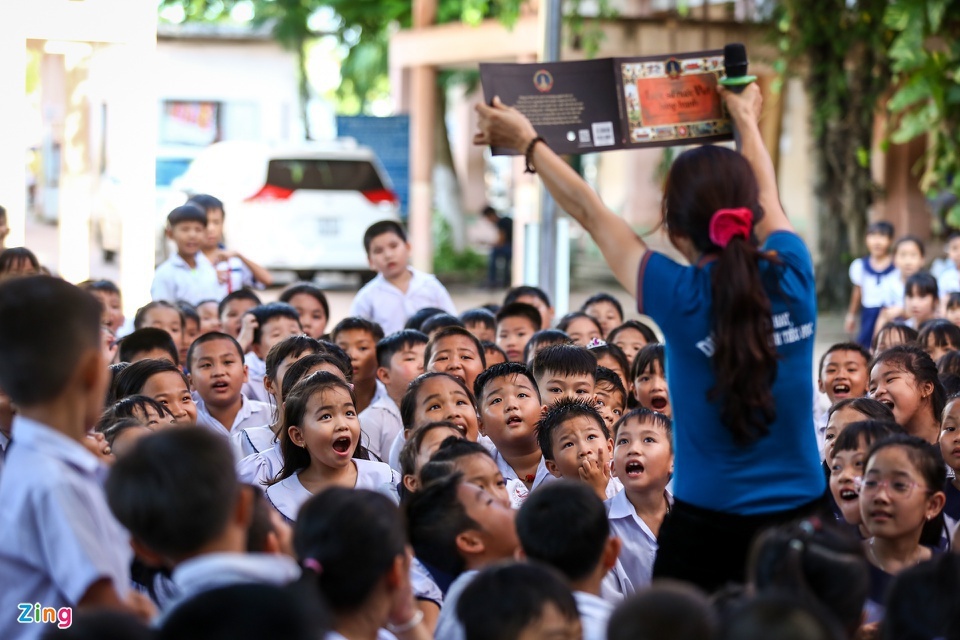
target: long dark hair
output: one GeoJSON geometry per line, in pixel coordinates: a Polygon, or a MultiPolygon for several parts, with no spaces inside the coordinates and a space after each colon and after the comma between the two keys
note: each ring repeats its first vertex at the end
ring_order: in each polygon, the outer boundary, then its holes
{"type": "Polygon", "coordinates": [[[775,258],[758,251],[756,237],[734,237],[724,249],[710,239],[709,226],[713,215],[720,209],[745,207],[752,211],[754,224],[763,218],[756,178],[747,160],[736,152],[718,146],[704,146],[684,152],[674,162],[667,178],[662,205],[662,216],[671,239],[687,238],[703,256],[716,256],[716,263],[712,272],[713,326],[714,353],[712,359],[717,384],[708,391],[707,399],[721,402],[721,420],[738,443],[749,443],[766,435],[775,417],[775,403],[771,387],[776,377],[778,356],[771,337],[773,330],[771,304],[761,279],[759,264],[761,259],[776,262],[775,258]]]}

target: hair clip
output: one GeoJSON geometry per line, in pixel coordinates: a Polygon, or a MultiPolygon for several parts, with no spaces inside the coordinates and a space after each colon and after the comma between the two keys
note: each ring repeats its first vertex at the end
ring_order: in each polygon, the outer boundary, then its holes
{"type": "Polygon", "coordinates": [[[606,346],[607,342],[597,337],[591,339],[589,343],[587,344],[587,348],[590,349],[606,346]]]}
{"type": "Polygon", "coordinates": [[[322,574],[322,566],[320,562],[316,559],[312,558],[307,558],[302,561],[303,567],[309,569],[313,571],[317,574],[322,574]]]}

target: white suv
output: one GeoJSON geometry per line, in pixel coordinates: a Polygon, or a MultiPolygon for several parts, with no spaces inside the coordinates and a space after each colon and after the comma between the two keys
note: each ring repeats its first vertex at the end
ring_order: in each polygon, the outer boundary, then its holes
{"type": "Polygon", "coordinates": [[[246,142],[223,142],[214,144],[202,151],[175,185],[189,196],[205,192],[221,199],[225,208],[225,235],[227,244],[268,269],[294,271],[303,279],[311,280],[317,271],[365,272],[369,267],[363,244],[363,235],[367,227],[382,219],[398,219],[398,200],[372,149],[359,146],[350,138],[324,143],[309,142],[283,146],[246,142]]]}

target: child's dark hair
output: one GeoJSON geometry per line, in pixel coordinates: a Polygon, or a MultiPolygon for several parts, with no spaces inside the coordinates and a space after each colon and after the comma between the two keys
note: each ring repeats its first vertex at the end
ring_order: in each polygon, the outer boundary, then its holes
{"type": "Polygon", "coordinates": [[[538,402],[540,401],[540,394],[536,380],[528,368],[521,363],[505,362],[491,366],[480,373],[477,377],[474,383],[474,395],[478,400],[483,397],[486,386],[492,381],[500,378],[522,376],[528,380],[536,393],[538,402]]]}
{"type": "Polygon", "coordinates": [[[531,365],[531,374],[538,380],[550,374],[554,374],[562,376],[583,376],[588,375],[594,378],[597,365],[596,358],[589,350],[582,346],[565,344],[546,347],[535,356],[531,365]]]}
{"type": "Polygon", "coordinates": [[[29,264],[38,274],[41,268],[38,260],[35,254],[25,247],[11,247],[0,252],[0,274],[7,273],[16,269],[21,269],[24,263],[29,264]]]}
{"type": "Polygon", "coordinates": [[[891,447],[900,447],[906,452],[907,456],[916,468],[930,492],[940,491],[946,482],[946,471],[937,446],[933,445],[918,437],[900,433],[885,438],[873,444],[868,453],[865,460],[865,467],[882,450],[891,447]]]}
{"type": "Polygon", "coordinates": [[[602,329],[599,322],[594,318],[581,311],[576,311],[565,314],[557,323],[557,329],[566,333],[571,323],[576,320],[587,320],[595,326],[598,332],[602,335],[602,329]]]}
{"type": "Polygon", "coordinates": [[[906,297],[921,297],[932,296],[935,300],[939,298],[939,291],[936,278],[926,271],[920,271],[908,277],[904,286],[904,292],[906,297]]]}
{"type": "Polygon", "coordinates": [[[241,366],[243,365],[244,357],[243,350],[239,343],[234,337],[222,332],[211,332],[202,335],[195,339],[188,349],[187,360],[184,364],[185,368],[188,373],[192,372],[194,356],[201,345],[217,340],[229,342],[236,349],[241,366]]]}
{"type": "Polygon", "coordinates": [[[592,402],[566,397],[561,397],[550,406],[538,422],[536,428],[537,441],[545,460],[555,460],[552,438],[558,429],[568,421],[582,417],[589,418],[595,422],[605,439],[609,440],[611,435],[606,423],[592,402]]]}
{"type": "Polygon", "coordinates": [[[491,453],[483,445],[466,439],[450,436],[443,441],[427,463],[420,470],[419,479],[422,486],[430,483],[439,478],[444,477],[459,470],[457,461],[470,456],[479,455],[494,461],[491,453]]]}
{"type": "Polygon", "coordinates": [[[544,329],[536,332],[531,336],[524,348],[523,359],[524,363],[529,363],[535,352],[547,346],[562,344],[567,345],[572,345],[574,344],[567,334],[558,329],[544,329]]]}
{"type": "Polygon", "coordinates": [[[898,345],[888,349],[877,356],[870,365],[870,370],[882,363],[886,363],[914,376],[918,385],[931,382],[933,389],[930,399],[934,418],[939,422],[946,400],[946,395],[943,387],[939,379],[936,365],[928,354],[917,346],[909,345],[898,345]]]}
{"type": "Polygon", "coordinates": [[[537,309],[531,305],[519,302],[514,303],[506,304],[497,312],[496,317],[497,326],[505,319],[517,317],[528,319],[531,324],[534,332],[540,330],[542,320],[541,315],[537,309]]]}
{"type": "Polygon", "coordinates": [[[949,310],[953,309],[960,308],[960,292],[956,291],[948,294],[946,305],[946,309],[949,310]]]}
{"type": "Polygon", "coordinates": [[[917,342],[921,349],[925,349],[930,347],[949,348],[952,352],[960,348],[960,327],[944,319],[932,319],[924,324],[918,335],[917,342]],[[933,345],[928,344],[930,337],[932,337],[933,345]]]}
{"type": "Polygon", "coordinates": [[[752,583],[759,593],[778,592],[790,594],[799,599],[816,602],[828,610],[852,637],[861,624],[863,608],[868,596],[870,587],[870,575],[862,544],[852,536],[817,518],[766,529],[754,542],[748,563],[752,583]]]}
{"type": "Polygon", "coordinates": [[[179,299],[176,304],[182,315],[184,320],[184,328],[186,325],[187,321],[193,321],[199,329],[200,321],[200,317],[195,306],[185,301],[179,299]]]}
{"type": "Polygon", "coordinates": [[[402,447],[399,457],[400,470],[403,475],[412,475],[415,471],[416,461],[424,439],[432,431],[442,428],[450,429],[460,433],[463,438],[466,435],[462,427],[450,421],[441,420],[427,423],[413,430],[402,447]]]}
{"type": "Polygon", "coordinates": [[[136,418],[128,417],[116,419],[100,427],[98,432],[102,433],[107,444],[113,447],[117,437],[125,431],[135,428],[148,428],[142,421],[136,418]]]}
{"type": "Polygon", "coordinates": [[[598,365],[595,374],[596,385],[603,383],[613,386],[615,392],[620,393],[624,405],[626,405],[628,395],[621,379],[620,375],[611,369],[598,365]]]}
{"type": "Polygon", "coordinates": [[[435,307],[425,307],[417,311],[408,318],[404,326],[404,329],[421,331],[421,327],[426,320],[435,315],[443,313],[447,313],[443,310],[435,307]]]}
{"type": "Polygon", "coordinates": [[[580,311],[586,313],[586,310],[592,305],[600,303],[609,303],[615,308],[622,322],[624,315],[622,306],[618,299],[610,294],[604,292],[600,292],[589,297],[582,305],[580,311]]]}
{"type": "Polygon", "coordinates": [[[420,329],[423,333],[429,335],[435,331],[441,330],[448,327],[465,328],[464,323],[457,317],[444,312],[432,316],[423,322],[420,329]]]}
{"type": "Polygon", "coordinates": [[[345,362],[335,354],[321,352],[304,356],[292,364],[286,371],[280,391],[280,398],[285,400],[293,389],[307,374],[310,369],[325,364],[329,364],[337,368],[348,382],[352,376],[352,370],[349,361],[345,362]]]}
{"type": "Polygon", "coordinates": [[[886,236],[888,239],[892,240],[895,234],[895,230],[893,225],[886,221],[876,221],[869,224],[866,230],[865,235],[877,234],[886,236]]]}
{"type": "Polygon", "coordinates": [[[430,341],[426,335],[420,331],[405,329],[388,335],[378,341],[376,345],[376,355],[378,367],[389,368],[394,355],[418,345],[425,345],[430,341]]]}
{"type": "Polygon", "coordinates": [[[152,359],[145,359],[132,364],[115,376],[113,397],[118,401],[132,395],[138,395],[142,393],[143,388],[151,377],[158,374],[167,372],[176,373],[181,377],[187,389],[191,388],[185,375],[178,366],[166,360],[152,359]]]}
{"type": "Polygon", "coordinates": [[[360,610],[368,600],[385,573],[392,569],[397,557],[404,557],[407,542],[400,510],[386,496],[373,491],[332,487],[310,498],[300,509],[295,526],[293,540],[294,548],[307,576],[312,576],[333,613],[342,614],[360,610]]]}
{"type": "Polygon", "coordinates": [[[485,353],[481,341],[468,330],[460,326],[448,326],[441,329],[428,340],[424,355],[424,364],[426,365],[432,357],[437,344],[439,341],[452,336],[461,336],[470,341],[474,346],[478,354],[480,362],[483,368],[487,367],[485,353]]]}
{"type": "Polygon", "coordinates": [[[316,299],[323,309],[325,317],[329,318],[329,304],[324,292],[321,288],[311,283],[303,282],[298,282],[289,286],[280,294],[279,299],[280,302],[290,303],[291,299],[298,295],[308,295],[316,299]]]}
{"type": "Polygon", "coordinates": [[[355,330],[365,331],[370,334],[375,343],[384,338],[384,333],[382,328],[378,323],[359,317],[349,317],[342,320],[336,325],[331,333],[331,339],[335,342],[339,334],[344,331],[355,330]]]}
{"type": "Polygon", "coordinates": [[[713,638],[717,622],[715,610],[704,593],[689,583],[669,580],[658,580],[649,588],[630,596],[614,610],[610,619],[607,640],[660,640],[666,638],[673,640],[708,640],[713,638]]]}
{"type": "Polygon", "coordinates": [[[635,420],[640,423],[650,423],[664,431],[667,435],[667,442],[672,445],[672,421],[666,415],[641,407],[630,410],[614,423],[612,430],[612,435],[615,440],[620,428],[631,420],[635,420]]]}
{"type": "Polygon", "coordinates": [[[516,526],[518,537],[525,555],[531,560],[543,563],[556,569],[569,581],[579,581],[591,575],[596,569],[610,536],[609,523],[604,505],[590,486],[585,483],[561,479],[546,485],[529,495],[516,516],[516,526]]]}
{"type": "Polygon", "coordinates": [[[474,308],[464,312],[460,315],[460,319],[466,327],[473,324],[482,324],[487,330],[495,331],[496,327],[496,318],[495,314],[488,310],[483,308],[474,308]]]}
{"type": "Polygon", "coordinates": [[[830,346],[823,355],[820,360],[817,372],[818,377],[822,375],[823,367],[828,356],[833,353],[840,351],[850,351],[859,353],[863,357],[865,366],[869,365],[872,357],[869,351],[864,347],[858,343],[854,342],[843,342],[837,343],[830,346]]]}
{"type": "Polygon", "coordinates": [[[863,443],[868,450],[876,443],[895,434],[905,434],[904,430],[892,418],[888,420],[880,419],[870,419],[851,423],[845,427],[835,439],[833,447],[833,454],[844,451],[857,451],[863,443]]]}
{"type": "Polygon", "coordinates": [[[657,367],[661,373],[665,373],[665,351],[664,344],[660,343],[650,343],[641,348],[636,355],[630,368],[630,380],[635,381],[644,373],[649,372],[654,373],[657,367]]]}
{"type": "MultiPolygon", "coordinates": [[[[284,398],[283,422],[280,431],[280,450],[283,461],[282,468],[273,482],[278,483],[310,465],[311,457],[306,448],[298,446],[293,442],[289,434],[289,427],[302,424],[311,397],[318,393],[331,389],[339,389],[347,392],[355,406],[356,400],[352,387],[340,377],[325,371],[317,371],[296,383],[284,398]]],[[[301,359],[297,364],[305,359],[301,359]]]]}
{"type": "Polygon", "coordinates": [[[503,308],[517,302],[520,297],[536,297],[548,308],[552,306],[549,298],[543,290],[535,286],[523,285],[510,289],[505,295],[503,302],[503,308]]]}
{"type": "Polygon", "coordinates": [[[889,322],[879,329],[872,342],[872,349],[876,355],[878,346],[889,333],[897,333],[901,339],[901,344],[915,344],[917,340],[918,334],[917,330],[901,322],[889,322]]]}
{"type": "Polygon", "coordinates": [[[159,308],[165,308],[175,310],[179,316],[182,330],[185,325],[185,319],[182,310],[174,304],[168,301],[162,300],[157,300],[149,303],[138,309],[134,318],[134,328],[139,329],[143,328],[148,313],[154,309],[159,308]]]}
{"type": "Polygon", "coordinates": [[[417,377],[410,383],[401,400],[400,407],[401,420],[405,430],[414,428],[419,425],[414,425],[417,408],[417,396],[422,385],[427,381],[433,378],[442,377],[449,379],[456,383],[466,394],[471,402],[475,411],[477,410],[477,402],[473,393],[459,377],[441,372],[427,372],[417,377]]]}
{"type": "Polygon", "coordinates": [[[402,226],[397,222],[392,220],[384,220],[375,223],[368,227],[363,236],[363,244],[366,252],[369,256],[371,245],[374,239],[382,235],[389,234],[395,234],[402,242],[407,243],[407,238],[406,233],[402,226]]]}
{"type": "Polygon", "coordinates": [[[287,337],[272,347],[265,358],[265,372],[264,376],[272,381],[276,380],[277,371],[280,365],[289,356],[297,357],[305,353],[314,354],[323,351],[323,345],[317,340],[304,334],[287,337]]]}
{"type": "Polygon", "coordinates": [[[662,202],[662,219],[672,240],[682,236],[701,254],[716,257],[711,274],[712,306],[712,333],[715,349],[712,359],[716,385],[707,392],[706,400],[719,404],[721,421],[737,442],[752,442],[766,435],[775,417],[775,401],[771,386],[776,377],[778,353],[770,337],[773,331],[771,304],[761,277],[760,263],[781,264],[774,255],[759,251],[752,229],[748,237],[735,236],[724,248],[714,244],[709,231],[714,214],[720,209],[747,208],[752,214],[753,225],[760,223],[764,215],[759,199],[760,194],[756,177],[746,158],[735,151],[718,146],[709,145],[689,150],[679,155],[671,167],[666,180],[662,202]]]}
{"type": "Polygon", "coordinates": [[[189,202],[173,209],[167,216],[167,224],[169,228],[173,228],[180,224],[188,222],[196,222],[206,226],[207,224],[207,215],[203,208],[195,204],[189,202]]]}
{"type": "Polygon", "coordinates": [[[942,378],[946,374],[960,375],[960,351],[952,350],[943,355],[937,363],[938,370],[942,378]]]}
{"type": "Polygon", "coordinates": [[[499,354],[503,359],[505,361],[509,360],[505,351],[500,347],[496,343],[488,341],[482,341],[481,343],[484,353],[484,357],[485,361],[488,360],[488,356],[491,352],[499,354]]]}
{"type": "Polygon", "coordinates": [[[263,304],[258,295],[248,288],[243,288],[226,295],[218,304],[218,317],[222,317],[227,306],[232,302],[238,300],[246,300],[251,302],[258,306],[263,304]]]}
{"type": "Polygon", "coordinates": [[[864,397],[857,397],[855,398],[845,398],[834,403],[828,410],[828,420],[836,412],[846,408],[850,408],[865,416],[868,420],[895,421],[894,415],[891,409],[886,405],[872,398],[864,397]]]}
{"type": "Polygon", "coordinates": [[[600,344],[592,345],[587,347],[598,361],[605,356],[609,356],[615,360],[620,367],[624,376],[629,375],[630,368],[630,364],[626,355],[622,349],[616,345],[609,342],[598,341],[600,344]]]}
{"type": "Polygon", "coordinates": [[[105,410],[95,427],[96,431],[101,432],[112,423],[122,419],[129,418],[140,419],[137,413],[145,415],[148,407],[153,409],[161,417],[168,416],[172,417],[170,410],[164,405],[150,397],[144,395],[136,394],[124,398],[114,403],[105,410]]]}
{"type": "Polygon", "coordinates": [[[957,638],[960,624],[960,557],[957,553],[936,554],[928,561],[902,571],[892,583],[885,601],[885,615],[881,625],[881,638],[885,640],[957,638]]]}
{"type": "Polygon", "coordinates": [[[658,339],[655,332],[647,325],[642,322],[635,320],[628,320],[619,326],[611,330],[607,337],[608,343],[613,343],[618,333],[627,330],[635,330],[639,332],[647,343],[657,343],[658,339]]]}
{"type": "Polygon", "coordinates": [[[117,400],[113,394],[115,393],[115,381],[118,374],[126,368],[130,366],[130,362],[118,362],[108,366],[109,375],[110,377],[108,390],[105,399],[104,406],[107,407],[111,406],[117,400]]]}
{"type": "Polygon", "coordinates": [[[133,536],[156,553],[176,559],[186,556],[202,548],[222,533],[230,517],[240,493],[240,484],[236,481],[233,453],[227,440],[207,429],[195,426],[161,430],[139,440],[128,453],[115,461],[105,484],[106,497],[113,514],[133,536]]]}
{"type": "Polygon", "coordinates": [[[153,327],[143,327],[132,332],[118,341],[119,355],[120,362],[131,362],[137,354],[148,352],[158,349],[162,349],[169,354],[173,363],[179,365],[179,352],[170,334],[165,330],[153,327]]]}
{"type": "Polygon", "coordinates": [[[768,640],[772,638],[796,640],[841,640],[846,637],[840,625],[827,610],[814,601],[801,599],[793,595],[774,591],[751,598],[746,598],[725,612],[714,640],[768,640]]]}
{"type": "Polygon", "coordinates": [[[293,306],[287,303],[279,302],[273,302],[260,305],[252,308],[247,312],[254,316],[257,322],[257,327],[254,329],[253,340],[254,345],[260,343],[265,325],[271,320],[278,318],[287,318],[296,321],[299,328],[300,324],[300,318],[299,314],[293,306]]]}
{"type": "Polygon", "coordinates": [[[119,287],[112,281],[105,279],[91,280],[93,279],[79,283],[77,286],[82,289],[89,292],[94,292],[110,294],[121,295],[119,287]]]}
{"type": "Polygon", "coordinates": [[[197,194],[190,197],[187,204],[192,204],[202,209],[206,213],[210,211],[219,209],[223,213],[225,219],[225,212],[223,203],[220,199],[208,194],[197,194]]]}
{"type": "Polygon", "coordinates": [[[902,244],[911,243],[915,244],[919,251],[921,257],[925,257],[925,246],[923,242],[919,237],[912,235],[906,235],[897,239],[892,248],[891,253],[895,254],[902,244]]]}
{"type": "Polygon", "coordinates": [[[437,570],[456,576],[465,569],[465,562],[458,549],[456,539],[464,531],[480,528],[479,524],[469,516],[459,498],[458,489],[463,480],[462,473],[454,472],[423,485],[420,490],[410,496],[405,505],[405,515],[408,538],[417,558],[437,570]]]}
{"type": "Polygon", "coordinates": [[[580,619],[575,600],[569,587],[556,572],[542,565],[522,563],[513,563],[487,568],[471,581],[457,602],[456,615],[463,625],[466,640],[519,640],[524,629],[543,617],[546,607],[551,605],[559,612],[563,619],[572,624],[580,619]]]}

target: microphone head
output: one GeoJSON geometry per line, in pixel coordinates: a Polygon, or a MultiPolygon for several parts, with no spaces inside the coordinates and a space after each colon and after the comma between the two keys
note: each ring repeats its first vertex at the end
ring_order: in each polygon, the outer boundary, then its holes
{"type": "Polygon", "coordinates": [[[746,75],[748,66],[747,56],[745,46],[741,43],[731,43],[724,46],[724,64],[726,76],[729,78],[740,77],[746,75]]]}

